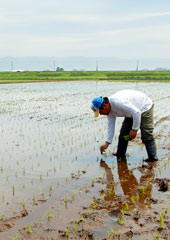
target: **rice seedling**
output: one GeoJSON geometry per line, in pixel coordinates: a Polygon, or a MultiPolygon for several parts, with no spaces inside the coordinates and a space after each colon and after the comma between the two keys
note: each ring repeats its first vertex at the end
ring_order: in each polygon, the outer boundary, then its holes
{"type": "Polygon", "coordinates": [[[15,192],[15,188],[14,183],[12,187],[12,193],[14,197],[15,192]]]}
{"type": "Polygon", "coordinates": [[[81,194],[83,189],[82,186],[80,186],[79,190],[79,194],[80,192],[81,194]]]}
{"type": "Polygon", "coordinates": [[[106,199],[105,198],[104,192],[101,196],[102,196],[102,200],[106,199]]]}
{"type": "Polygon", "coordinates": [[[130,169],[129,171],[129,175],[130,177],[133,173],[132,169],[130,169]]]}
{"type": "Polygon", "coordinates": [[[167,212],[167,210],[165,209],[163,209],[162,214],[164,216],[166,216],[167,212]]]}
{"type": "Polygon", "coordinates": [[[110,233],[108,231],[106,234],[106,240],[109,240],[110,238],[110,233]]]}
{"type": "Polygon", "coordinates": [[[94,201],[92,201],[92,204],[93,208],[96,208],[96,205],[94,201]]]}
{"type": "Polygon", "coordinates": [[[1,166],[0,169],[1,175],[3,172],[3,166],[1,166]]]}
{"type": "Polygon", "coordinates": [[[76,221],[73,221],[73,229],[76,230],[77,225],[76,221]]]}
{"type": "Polygon", "coordinates": [[[43,217],[40,222],[40,226],[41,226],[45,223],[44,218],[45,217],[43,217]]]}
{"type": "Polygon", "coordinates": [[[28,224],[26,228],[26,231],[29,235],[32,231],[30,224],[28,224]]]}
{"type": "Polygon", "coordinates": [[[128,203],[125,203],[125,210],[128,211],[129,210],[129,206],[128,203]]]}
{"type": "Polygon", "coordinates": [[[4,218],[4,214],[2,213],[0,213],[0,218],[3,222],[4,218]]]}
{"type": "Polygon", "coordinates": [[[13,240],[18,240],[19,234],[17,233],[10,239],[13,240]]]}
{"type": "Polygon", "coordinates": [[[131,199],[132,203],[135,204],[135,196],[132,196],[131,199]]]}
{"type": "Polygon", "coordinates": [[[115,194],[115,190],[111,187],[107,189],[108,194],[110,195],[114,195],[115,194]]]}
{"type": "Polygon", "coordinates": [[[32,197],[33,203],[35,200],[35,194],[34,192],[32,197]]]}
{"type": "Polygon", "coordinates": [[[124,210],[125,209],[121,209],[120,211],[122,215],[123,217],[125,213],[124,210]]]}
{"type": "Polygon", "coordinates": [[[159,217],[160,221],[160,227],[163,227],[164,222],[163,221],[163,217],[161,213],[160,213],[159,217]]]}
{"type": "Polygon", "coordinates": [[[142,192],[144,195],[145,191],[145,187],[142,187],[142,192]]]}
{"type": "Polygon", "coordinates": [[[6,193],[2,192],[2,202],[4,202],[5,198],[5,194],[6,193]]]}
{"type": "Polygon", "coordinates": [[[124,181],[124,177],[121,177],[120,179],[120,183],[123,183],[124,181]]]}
{"type": "Polygon", "coordinates": [[[158,234],[160,233],[156,232],[156,240],[159,240],[160,235],[158,234]]]}
{"type": "Polygon", "coordinates": [[[68,199],[67,194],[64,199],[65,205],[67,208],[68,199]]]}
{"type": "Polygon", "coordinates": [[[26,200],[22,199],[22,206],[24,210],[25,208],[25,201],[26,200]]]}
{"type": "Polygon", "coordinates": [[[68,239],[69,237],[69,230],[66,226],[65,230],[65,234],[68,239]]]}
{"type": "Polygon", "coordinates": [[[136,199],[139,201],[140,198],[139,193],[136,195],[136,199]]]}
{"type": "Polygon", "coordinates": [[[43,198],[45,194],[44,191],[41,191],[40,193],[43,198]]]}
{"type": "Polygon", "coordinates": [[[116,233],[116,229],[114,229],[110,227],[109,228],[109,232],[112,234],[116,233]]]}
{"type": "Polygon", "coordinates": [[[15,215],[16,211],[15,212],[15,208],[13,208],[13,215],[15,215]]]}
{"type": "Polygon", "coordinates": [[[123,218],[120,216],[119,215],[117,219],[119,224],[121,225],[125,224],[125,220],[126,222],[125,218],[123,218]]]}
{"type": "Polygon", "coordinates": [[[42,171],[40,174],[40,180],[42,181],[43,180],[42,171]]]}
{"type": "Polygon", "coordinates": [[[74,191],[71,192],[72,200],[74,200],[75,195],[74,191]]]}
{"type": "Polygon", "coordinates": [[[51,192],[53,188],[51,184],[50,185],[50,190],[51,192]]]}
{"type": "Polygon", "coordinates": [[[74,174],[75,173],[71,172],[71,178],[74,178],[74,174]]]}
{"type": "Polygon", "coordinates": [[[49,219],[54,217],[51,213],[51,211],[49,210],[47,210],[47,217],[48,221],[49,219]]]}
{"type": "Polygon", "coordinates": [[[94,177],[91,178],[92,184],[92,188],[94,185],[94,177]]]}

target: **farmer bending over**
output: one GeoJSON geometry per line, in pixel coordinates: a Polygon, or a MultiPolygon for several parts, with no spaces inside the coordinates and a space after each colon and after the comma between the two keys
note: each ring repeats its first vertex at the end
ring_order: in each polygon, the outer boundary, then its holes
{"type": "Polygon", "coordinates": [[[148,156],[148,158],[144,161],[149,162],[153,162],[158,160],[156,149],[155,140],[153,134],[153,103],[151,99],[145,94],[141,92],[133,90],[123,90],[116,93],[109,97],[97,97],[92,100],[91,108],[94,112],[96,118],[99,115],[107,115],[108,121],[108,136],[107,140],[104,145],[101,146],[101,153],[105,151],[112,142],[115,130],[116,117],[125,117],[120,132],[118,143],[117,152],[113,154],[120,158],[125,156],[128,144],[128,141],[135,138],[140,127],[141,133],[141,137],[142,141],[145,145],[148,156]]]}

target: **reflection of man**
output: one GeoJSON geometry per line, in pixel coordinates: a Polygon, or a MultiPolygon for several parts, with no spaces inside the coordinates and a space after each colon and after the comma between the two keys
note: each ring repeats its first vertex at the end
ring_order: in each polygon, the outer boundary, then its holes
{"type": "Polygon", "coordinates": [[[141,92],[132,90],[123,90],[116,93],[109,97],[97,97],[92,100],[91,108],[95,113],[95,118],[99,115],[107,115],[108,121],[108,138],[106,142],[101,147],[101,152],[105,151],[112,142],[114,134],[115,128],[116,117],[125,117],[120,132],[117,151],[116,156],[120,157],[125,156],[128,144],[128,141],[135,138],[140,127],[141,130],[141,137],[142,141],[145,145],[148,156],[147,162],[153,162],[158,160],[156,151],[156,147],[154,138],[153,133],[153,103],[151,99],[145,94],[141,92]]]}
{"type": "Polygon", "coordinates": [[[146,198],[151,198],[152,185],[151,181],[154,177],[154,173],[152,170],[148,170],[145,174],[140,177],[140,183],[138,183],[138,182],[134,175],[132,171],[128,169],[127,160],[121,162],[119,161],[117,161],[117,165],[119,178],[122,189],[125,195],[128,195],[130,199],[133,196],[139,195],[139,199],[137,200],[141,203],[145,203],[144,202],[146,198]]]}
{"type": "MultiPolygon", "coordinates": [[[[131,203],[131,198],[132,196],[136,197],[138,194],[138,199],[139,203],[146,204],[146,205],[150,203],[145,203],[145,199],[147,198],[151,198],[152,186],[151,180],[154,178],[154,172],[149,170],[145,174],[140,177],[140,183],[138,183],[138,182],[132,171],[128,169],[128,167],[126,159],[123,160],[125,161],[117,161],[117,166],[120,183],[123,192],[126,197],[127,195],[131,203]]],[[[106,178],[109,182],[109,186],[107,183],[107,189],[111,184],[110,180],[113,179],[113,175],[111,170],[105,162],[101,160],[100,165],[100,166],[105,168],[106,174],[106,178]]],[[[111,200],[106,198],[105,200],[111,200]]],[[[115,199],[110,199],[113,200],[115,199]]]]}
{"type": "Polygon", "coordinates": [[[117,164],[118,174],[121,186],[125,196],[126,195],[132,196],[137,194],[138,181],[137,180],[133,174],[133,172],[131,171],[129,171],[126,159],[123,160],[125,161],[117,161],[117,164]]]}

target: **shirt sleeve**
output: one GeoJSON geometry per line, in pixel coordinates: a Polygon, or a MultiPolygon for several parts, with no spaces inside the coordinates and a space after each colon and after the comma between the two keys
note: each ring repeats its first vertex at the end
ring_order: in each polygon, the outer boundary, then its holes
{"type": "Polygon", "coordinates": [[[113,116],[108,116],[108,123],[107,138],[107,142],[112,143],[113,138],[115,130],[116,116],[115,117],[113,116]]]}
{"type": "Polygon", "coordinates": [[[137,107],[132,104],[128,102],[121,102],[119,103],[118,103],[117,107],[122,111],[124,112],[125,116],[127,116],[128,118],[128,116],[133,118],[133,122],[132,129],[137,130],[139,130],[141,121],[141,112],[137,107]]]}

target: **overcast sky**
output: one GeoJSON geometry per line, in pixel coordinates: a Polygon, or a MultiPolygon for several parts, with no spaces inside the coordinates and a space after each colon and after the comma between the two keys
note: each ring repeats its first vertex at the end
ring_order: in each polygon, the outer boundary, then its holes
{"type": "Polygon", "coordinates": [[[56,57],[77,56],[109,57],[132,58],[170,58],[170,0],[91,0],[0,0],[0,57],[13,56],[17,57],[28,56],[52,56],[56,57]]]}

